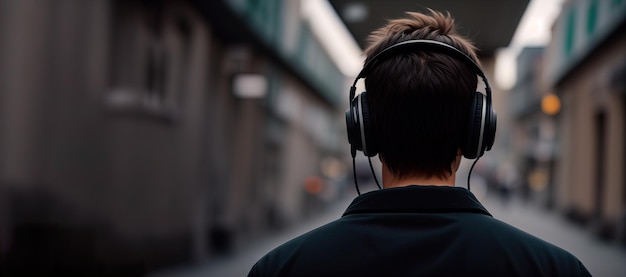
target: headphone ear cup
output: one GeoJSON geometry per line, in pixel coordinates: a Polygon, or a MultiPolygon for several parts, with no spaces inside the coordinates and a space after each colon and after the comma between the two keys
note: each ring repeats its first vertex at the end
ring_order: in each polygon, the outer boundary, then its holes
{"type": "Polygon", "coordinates": [[[492,146],[494,145],[497,126],[497,116],[496,112],[491,108],[493,107],[487,107],[488,118],[488,122],[486,128],[484,141],[485,147],[484,145],[485,151],[487,151],[491,150],[492,146]]]}
{"type": "Polygon", "coordinates": [[[480,157],[484,151],[481,141],[481,131],[484,120],[483,117],[483,106],[486,105],[484,96],[481,92],[476,92],[474,98],[473,102],[470,108],[470,115],[468,119],[468,123],[467,136],[464,143],[462,148],[464,157],[470,159],[474,159],[480,157]]]}
{"type": "Polygon", "coordinates": [[[362,150],[362,142],[360,132],[360,127],[358,109],[358,97],[351,100],[349,108],[347,109],[345,113],[348,141],[352,148],[358,150],[362,150]]]}
{"type": "Polygon", "coordinates": [[[360,112],[362,128],[364,137],[363,144],[363,151],[366,156],[369,157],[375,156],[378,152],[377,146],[373,137],[373,133],[369,113],[369,106],[367,100],[367,92],[363,92],[357,98],[359,99],[361,107],[360,112]]]}

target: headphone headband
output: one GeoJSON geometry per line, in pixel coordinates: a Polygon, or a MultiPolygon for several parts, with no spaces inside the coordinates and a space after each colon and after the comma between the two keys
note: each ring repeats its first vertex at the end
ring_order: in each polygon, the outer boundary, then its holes
{"type": "Polygon", "coordinates": [[[356,78],[365,78],[371,69],[375,66],[378,61],[383,60],[400,53],[410,53],[410,50],[433,52],[440,52],[454,57],[460,60],[462,60],[475,71],[476,71],[479,76],[484,77],[484,74],[478,64],[467,55],[456,48],[448,44],[439,41],[419,39],[414,40],[409,40],[397,43],[386,48],[377,54],[365,64],[363,68],[356,78]]]}
{"type": "Polygon", "coordinates": [[[433,40],[417,39],[415,40],[409,40],[397,43],[386,48],[370,59],[364,66],[357,76],[351,88],[350,99],[354,98],[354,93],[356,84],[359,79],[367,77],[369,73],[379,61],[384,60],[394,55],[402,53],[409,53],[418,51],[439,52],[453,57],[464,62],[467,65],[472,68],[475,73],[480,76],[484,83],[487,97],[487,101],[491,102],[491,89],[488,80],[479,65],[466,54],[454,47],[448,44],[433,40]]]}

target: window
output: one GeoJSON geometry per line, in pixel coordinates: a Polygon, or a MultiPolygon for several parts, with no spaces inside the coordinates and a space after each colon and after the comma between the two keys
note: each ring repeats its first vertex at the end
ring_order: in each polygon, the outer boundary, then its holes
{"type": "Polygon", "coordinates": [[[106,101],[107,108],[116,114],[122,114],[147,117],[165,121],[175,121],[180,108],[182,95],[185,90],[185,82],[184,77],[189,64],[189,54],[192,32],[191,27],[184,15],[179,13],[179,9],[171,9],[160,1],[135,3],[125,1],[121,1],[115,11],[117,18],[113,29],[112,66],[112,88],[107,92],[106,101]]]}

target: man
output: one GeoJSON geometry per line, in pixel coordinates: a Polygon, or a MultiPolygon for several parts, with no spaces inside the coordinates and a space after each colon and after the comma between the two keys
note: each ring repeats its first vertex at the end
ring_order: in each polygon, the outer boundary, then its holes
{"type": "Polygon", "coordinates": [[[259,260],[250,271],[249,276],[590,276],[589,272],[576,257],[561,249],[493,218],[468,189],[455,187],[455,175],[462,157],[479,158],[493,143],[495,132],[495,114],[491,107],[491,94],[487,79],[478,66],[474,46],[455,31],[453,19],[448,15],[430,10],[430,14],[407,13],[407,18],[392,20],[385,26],[371,34],[364,68],[355,81],[364,78],[367,91],[354,98],[354,84],[351,90],[351,107],[346,113],[349,140],[354,154],[357,149],[369,156],[379,154],[383,171],[383,189],[357,196],[341,218],[292,240],[275,249],[259,260]],[[486,94],[476,92],[479,78],[486,84],[486,94]]]}

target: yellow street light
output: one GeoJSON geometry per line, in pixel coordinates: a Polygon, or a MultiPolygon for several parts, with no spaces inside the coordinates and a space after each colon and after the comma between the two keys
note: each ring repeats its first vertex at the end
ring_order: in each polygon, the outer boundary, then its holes
{"type": "Polygon", "coordinates": [[[541,108],[542,112],[548,115],[553,116],[551,115],[556,115],[560,110],[561,105],[559,97],[556,95],[551,93],[543,97],[541,103],[541,108]]]}

